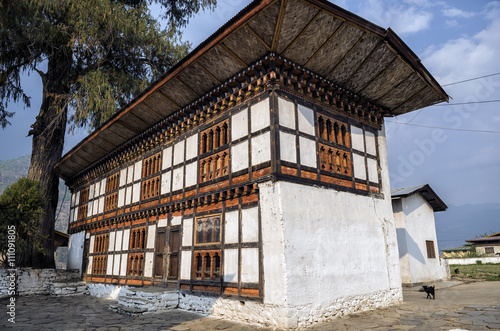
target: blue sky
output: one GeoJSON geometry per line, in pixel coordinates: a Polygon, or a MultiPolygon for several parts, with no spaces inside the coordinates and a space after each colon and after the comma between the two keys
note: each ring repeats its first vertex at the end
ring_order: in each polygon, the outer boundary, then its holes
{"type": "MultiPolygon", "coordinates": [[[[449,106],[435,106],[394,118],[388,118],[386,127],[391,185],[393,188],[429,183],[448,205],[500,203],[500,102],[449,106]],[[441,129],[437,127],[456,129],[460,130],[441,129]],[[488,133],[483,131],[493,131],[498,133],[488,133]],[[459,131],[463,129],[476,131],[459,131]]],[[[384,28],[391,27],[410,47],[419,57],[439,83],[443,85],[481,76],[500,73],[500,1],[453,1],[409,0],[390,1],[374,0],[361,1],[353,0],[338,0],[333,2],[384,28]]],[[[32,98],[32,107],[26,110],[19,104],[9,104],[8,110],[17,112],[11,120],[12,126],[0,131],[0,161],[14,158],[31,153],[31,139],[26,137],[29,127],[33,123],[41,102],[41,83],[37,74],[31,74],[22,81],[32,98]]],[[[183,34],[183,39],[191,41],[194,47],[208,37],[251,1],[245,0],[219,0],[215,12],[204,12],[193,18],[183,34]]],[[[450,104],[500,100],[500,74],[466,83],[444,86],[445,90],[451,97],[450,104]]],[[[88,134],[84,128],[71,135],[66,135],[65,152],[88,134]]]]}

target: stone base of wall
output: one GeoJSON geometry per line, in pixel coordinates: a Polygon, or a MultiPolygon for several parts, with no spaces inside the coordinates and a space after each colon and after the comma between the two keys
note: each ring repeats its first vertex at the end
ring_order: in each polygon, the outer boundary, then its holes
{"type": "Polygon", "coordinates": [[[195,295],[187,293],[181,293],[179,296],[179,308],[184,310],[193,311],[205,315],[210,315],[268,327],[289,328],[305,327],[324,322],[347,315],[364,311],[385,307],[402,302],[402,288],[396,288],[390,290],[364,295],[342,298],[322,306],[299,306],[291,305],[287,306],[268,305],[255,300],[242,301],[234,299],[203,295],[195,295]]]}
{"type": "Polygon", "coordinates": [[[75,282],[79,282],[79,271],[77,270],[36,269],[31,268],[6,269],[2,268],[0,270],[0,299],[10,297],[9,290],[15,287],[16,294],[21,296],[28,295],[49,295],[55,283],[75,282]]]}

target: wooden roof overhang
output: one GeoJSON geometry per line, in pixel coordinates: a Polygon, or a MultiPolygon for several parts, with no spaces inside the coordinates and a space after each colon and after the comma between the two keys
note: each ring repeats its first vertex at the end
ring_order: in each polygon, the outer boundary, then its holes
{"type": "MultiPolygon", "coordinates": [[[[151,132],[154,125],[165,121],[174,124],[195,115],[207,105],[218,98],[217,89],[228,84],[228,80],[243,72],[270,53],[283,58],[351,93],[364,102],[381,108],[384,116],[394,116],[448,100],[448,96],[422,64],[418,58],[390,28],[386,30],[325,0],[255,0],[202,43],[180,62],[66,154],[56,165],[60,177],[68,181],[128,142],[139,139],[146,133],[159,136],[159,132],[151,132]]],[[[259,72],[243,78],[249,82],[259,77],[259,72]]],[[[233,81],[240,88],[240,80],[233,81]]]]}

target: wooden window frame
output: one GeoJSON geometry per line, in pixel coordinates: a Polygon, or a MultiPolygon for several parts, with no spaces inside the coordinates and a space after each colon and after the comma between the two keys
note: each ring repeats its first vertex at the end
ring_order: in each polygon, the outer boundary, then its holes
{"type": "Polygon", "coordinates": [[[200,217],[196,217],[195,222],[195,246],[221,244],[222,214],[214,214],[212,215],[204,216],[200,217]],[[218,231],[211,230],[211,239],[209,242],[207,237],[209,234],[206,229],[202,229],[203,233],[201,243],[199,240],[198,230],[201,222],[205,223],[212,222],[212,229],[217,229],[216,224],[218,218],[218,231]],[[218,234],[218,239],[217,237],[218,234]]]}
{"type": "Polygon", "coordinates": [[[428,240],[426,240],[426,246],[427,254],[427,258],[431,259],[432,258],[436,258],[435,250],[434,241],[428,240]]]}

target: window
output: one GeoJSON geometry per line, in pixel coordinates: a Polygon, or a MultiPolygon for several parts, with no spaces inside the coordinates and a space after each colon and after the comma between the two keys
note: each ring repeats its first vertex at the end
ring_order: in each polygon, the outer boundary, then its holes
{"type": "Polygon", "coordinates": [[[108,247],[109,237],[109,235],[107,234],[99,235],[95,236],[94,249],[94,253],[99,253],[106,252],[108,247]]]}
{"type": "Polygon", "coordinates": [[[485,247],[485,254],[494,254],[494,247],[485,247]]]}
{"type": "Polygon", "coordinates": [[[332,147],[320,143],[320,151],[319,153],[321,170],[329,171],[330,172],[350,176],[352,175],[351,166],[350,152],[348,152],[332,147]]]}
{"type": "Polygon", "coordinates": [[[118,191],[117,193],[118,185],[118,179],[119,173],[117,173],[107,178],[106,184],[106,192],[107,196],[105,197],[104,210],[105,211],[113,210],[113,209],[117,208],[118,196],[118,191]]]}
{"type": "Polygon", "coordinates": [[[88,205],[87,203],[89,199],[89,189],[88,187],[82,190],[81,189],[80,195],[78,213],[78,220],[80,220],[86,218],[88,209],[88,205]]]}
{"type": "Polygon", "coordinates": [[[144,249],[145,247],[145,238],[146,232],[145,227],[141,227],[143,228],[136,228],[131,230],[130,239],[130,250],[139,249],[144,249]]]}
{"type": "Polygon", "coordinates": [[[217,154],[207,157],[200,162],[200,182],[205,182],[211,180],[228,175],[229,171],[229,157],[227,151],[224,151],[217,154]]]}
{"type": "MultiPolygon", "coordinates": [[[[141,199],[144,200],[149,199],[155,197],[159,195],[160,187],[160,175],[152,178],[142,181],[142,192],[141,199]]],[[[160,172],[160,167],[161,153],[158,153],[145,159],[143,162],[142,178],[147,178],[160,172]]]]}
{"type": "Polygon", "coordinates": [[[348,147],[350,146],[349,132],[347,124],[329,117],[322,115],[318,116],[318,134],[320,138],[331,143],[340,145],[348,147]]]}
{"type": "Polygon", "coordinates": [[[202,218],[198,218],[196,221],[196,237],[195,235],[196,244],[201,244],[220,243],[220,220],[221,218],[219,214],[215,216],[206,217],[202,218]]]}
{"type": "Polygon", "coordinates": [[[428,258],[436,258],[435,253],[434,246],[434,242],[432,241],[426,241],[427,255],[428,258]]]}
{"type": "Polygon", "coordinates": [[[220,279],[221,273],[221,261],[220,257],[221,253],[217,250],[213,250],[207,251],[195,251],[195,257],[193,261],[193,279],[210,280],[215,280],[220,279]]]}
{"type": "Polygon", "coordinates": [[[203,154],[219,148],[228,144],[229,140],[228,133],[228,121],[226,120],[219,123],[206,130],[200,134],[200,153],[203,154]]]}
{"type": "Polygon", "coordinates": [[[94,256],[93,260],[92,273],[98,275],[104,275],[106,271],[106,265],[107,257],[105,256],[94,256]]]}
{"type": "Polygon", "coordinates": [[[143,272],[144,262],[144,253],[138,253],[136,254],[129,254],[128,267],[127,275],[137,276],[141,276],[143,272]]]}

